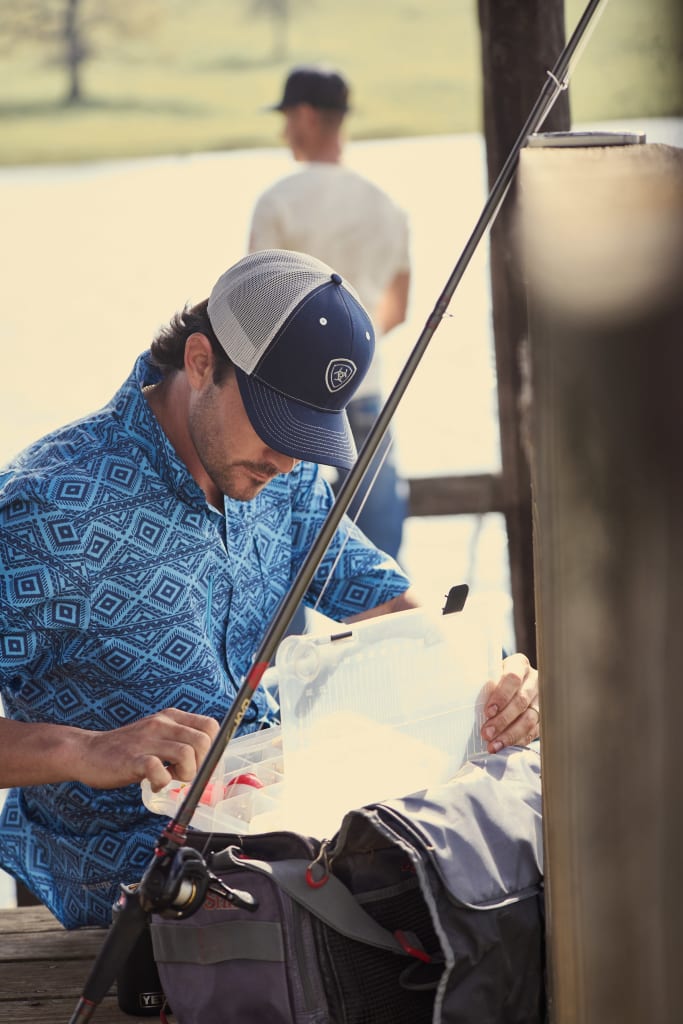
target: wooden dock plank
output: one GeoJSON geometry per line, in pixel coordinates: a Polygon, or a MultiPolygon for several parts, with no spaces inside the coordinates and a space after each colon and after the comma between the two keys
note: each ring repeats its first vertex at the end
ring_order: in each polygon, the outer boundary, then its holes
{"type": "Polygon", "coordinates": [[[56,991],[61,995],[72,996],[77,999],[90,972],[93,960],[85,958],[71,959],[59,959],[34,961],[27,959],[20,962],[0,963],[0,1007],[3,1000],[15,1000],[32,996],[42,1000],[51,997],[56,991]]]}
{"type": "MultiPolygon", "coordinates": [[[[56,996],[48,1001],[31,1000],[13,1001],[0,1001],[0,1019],[13,1024],[68,1024],[75,1009],[75,1002],[69,998],[56,996]]],[[[140,1017],[127,1015],[120,1011],[114,997],[107,997],[96,1010],[92,1020],[94,1024],[151,1024],[159,1017],[140,1017]]],[[[169,1016],[169,1022],[175,1019],[169,1016]]]]}
{"type": "MultiPolygon", "coordinates": [[[[0,912],[0,936],[12,932],[29,930],[33,932],[42,931],[55,931],[64,932],[65,930],[48,909],[43,906],[29,906],[3,909],[0,912]]],[[[89,931],[102,931],[99,929],[85,929],[89,931]]]]}
{"type": "MultiPolygon", "coordinates": [[[[45,907],[20,907],[0,911],[0,1021],[11,1021],[20,1024],[68,1024],[75,1009],[96,957],[107,934],[107,929],[87,928],[70,931],[64,929],[45,907]]],[[[129,1015],[121,1011],[116,1000],[114,985],[93,1014],[93,1024],[148,1024],[159,1017],[129,1015]]]]}

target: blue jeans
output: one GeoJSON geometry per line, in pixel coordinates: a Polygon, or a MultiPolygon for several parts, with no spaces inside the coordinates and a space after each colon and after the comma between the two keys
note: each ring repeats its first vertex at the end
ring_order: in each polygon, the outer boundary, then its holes
{"type": "MultiPolygon", "coordinates": [[[[407,485],[398,475],[393,458],[393,447],[388,454],[366,501],[361,514],[356,521],[356,513],[371,482],[378,462],[386,448],[390,436],[387,431],[347,511],[371,541],[384,552],[396,558],[401,544],[404,519],[407,511],[407,485]]],[[[347,414],[357,447],[361,447],[381,409],[380,397],[370,396],[350,402],[347,408],[347,414]]],[[[303,602],[297,610],[284,635],[306,633],[306,615],[303,602]]],[[[338,470],[338,477],[333,487],[337,493],[347,475],[346,471],[338,470]]]]}
{"type": "MultiPolygon", "coordinates": [[[[398,474],[394,460],[393,445],[376,478],[357,520],[359,526],[370,540],[383,551],[396,559],[401,545],[404,519],[407,513],[407,486],[398,474]]],[[[353,435],[359,450],[367,437],[381,409],[381,402],[379,396],[370,396],[350,401],[346,409],[353,435]]],[[[390,438],[387,431],[349,507],[349,515],[354,519],[373,478],[379,460],[390,438]]],[[[340,469],[338,481],[334,486],[337,492],[348,473],[340,469]]]]}

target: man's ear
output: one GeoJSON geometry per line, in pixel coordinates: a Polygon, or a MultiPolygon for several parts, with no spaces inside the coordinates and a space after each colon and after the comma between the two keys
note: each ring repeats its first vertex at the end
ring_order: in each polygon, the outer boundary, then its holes
{"type": "Polygon", "coordinates": [[[188,337],[185,344],[184,357],[184,367],[190,386],[194,389],[199,390],[213,377],[214,361],[213,351],[209,340],[203,333],[195,332],[188,337]]]}

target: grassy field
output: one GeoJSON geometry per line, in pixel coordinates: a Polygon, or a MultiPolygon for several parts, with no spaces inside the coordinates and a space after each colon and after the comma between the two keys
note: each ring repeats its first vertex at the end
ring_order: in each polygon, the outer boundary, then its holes
{"type": "MultiPolygon", "coordinates": [[[[476,0],[292,0],[284,57],[274,58],[272,22],[250,12],[250,0],[136,0],[149,14],[143,31],[117,38],[103,26],[91,37],[96,51],[83,70],[84,102],[75,108],[62,104],[67,84],[65,71],[48,58],[54,55],[26,36],[4,53],[0,69],[0,164],[10,165],[268,146],[278,143],[280,118],[261,109],[278,98],[286,71],[293,64],[318,59],[344,68],[354,86],[355,108],[349,126],[351,136],[357,139],[474,131],[480,129],[480,59],[476,0]]],[[[681,0],[610,0],[571,82],[572,113],[575,120],[683,114],[683,21],[681,0]]],[[[567,27],[572,31],[586,0],[566,0],[567,27]]],[[[3,16],[24,0],[0,0],[0,44],[3,16]]],[[[84,10],[95,10],[104,0],[83,0],[84,10]]],[[[63,7],[63,0],[43,0],[47,6],[63,7]]]]}

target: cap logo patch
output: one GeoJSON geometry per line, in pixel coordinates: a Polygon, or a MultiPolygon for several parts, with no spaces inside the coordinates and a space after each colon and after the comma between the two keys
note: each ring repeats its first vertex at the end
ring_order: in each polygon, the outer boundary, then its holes
{"type": "Polygon", "coordinates": [[[338,392],[352,380],[357,371],[357,367],[351,360],[343,358],[339,358],[331,361],[328,365],[325,376],[325,382],[328,389],[331,393],[338,392]]]}

